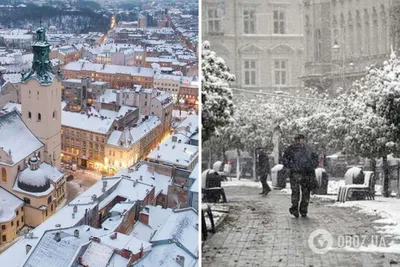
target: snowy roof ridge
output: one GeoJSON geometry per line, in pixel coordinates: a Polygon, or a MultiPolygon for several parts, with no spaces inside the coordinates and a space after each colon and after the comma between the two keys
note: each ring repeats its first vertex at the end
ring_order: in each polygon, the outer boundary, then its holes
{"type": "MultiPolygon", "coordinates": [[[[6,142],[9,150],[11,150],[12,154],[11,157],[13,158],[12,163],[8,165],[6,162],[0,161],[1,165],[2,164],[13,166],[18,163],[31,154],[35,151],[44,146],[44,145],[34,134],[29,128],[24,121],[17,110],[13,109],[12,111],[1,116],[0,115],[0,146],[2,140],[7,140],[10,142],[6,142]],[[19,122],[14,123],[15,126],[22,126],[23,129],[19,128],[17,129],[21,134],[23,130],[25,130],[27,135],[26,137],[31,139],[31,142],[36,142],[35,146],[31,145],[30,149],[33,150],[23,155],[18,155],[17,160],[12,157],[17,153],[11,149],[10,145],[15,145],[22,142],[15,142],[15,139],[10,140],[10,136],[11,138],[15,137],[6,130],[7,126],[5,127],[1,127],[8,122],[8,125],[12,125],[11,122],[15,122],[15,120],[19,120],[22,124],[20,125],[15,125],[19,122]],[[6,131],[3,137],[1,129],[6,131]],[[5,138],[8,137],[8,139],[5,138]]],[[[27,145],[23,144],[23,148],[27,149],[27,145]]],[[[13,146],[13,148],[19,151],[18,147],[16,148],[13,146]]],[[[21,139],[21,136],[18,137],[21,139]]],[[[5,151],[8,152],[10,151],[5,151]]]]}
{"type": "Polygon", "coordinates": [[[15,212],[16,211],[14,210],[25,204],[24,203],[23,200],[13,193],[4,188],[4,187],[0,186],[0,192],[4,190],[4,193],[0,194],[2,195],[2,199],[0,199],[0,223],[10,220],[16,216],[15,212]]]}

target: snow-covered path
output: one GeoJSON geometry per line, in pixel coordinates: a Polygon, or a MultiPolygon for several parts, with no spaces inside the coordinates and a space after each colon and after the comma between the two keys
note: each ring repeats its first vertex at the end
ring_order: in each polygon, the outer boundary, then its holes
{"type": "MultiPolygon", "coordinates": [[[[203,265],[208,267],[221,266],[329,266],[337,267],[358,266],[376,267],[391,266],[390,262],[400,262],[400,247],[391,242],[400,243],[392,237],[380,234],[377,228],[379,224],[375,221],[382,219],[376,214],[367,214],[360,212],[356,208],[335,206],[331,200],[327,199],[315,198],[311,201],[308,218],[294,218],[287,212],[290,205],[290,198],[288,194],[275,190],[266,197],[259,196],[257,186],[226,186],[225,190],[227,195],[230,212],[219,230],[205,242],[203,253],[203,265]],[[325,254],[317,254],[310,247],[309,239],[313,231],[322,229],[328,231],[334,240],[333,244],[325,254]],[[366,237],[364,244],[359,246],[342,247],[339,243],[342,236],[351,237],[366,237]],[[373,247],[375,236],[384,237],[386,248],[373,247]]],[[[243,185],[247,181],[239,182],[243,185]]]]}

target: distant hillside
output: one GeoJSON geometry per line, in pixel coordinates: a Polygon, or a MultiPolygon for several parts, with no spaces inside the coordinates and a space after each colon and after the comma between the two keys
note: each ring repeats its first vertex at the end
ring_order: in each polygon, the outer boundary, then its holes
{"type": "MultiPolygon", "coordinates": [[[[29,25],[33,25],[34,28],[38,27],[40,23],[40,19],[42,19],[42,25],[46,27],[51,26],[55,26],[60,30],[70,33],[104,32],[108,31],[111,15],[101,11],[95,11],[90,8],[85,7],[79,8],[74,7],[64,8],[56,6],[38,6],[26,3],[27,7],[0,7],[0,23],[3,27],[18,28],[25,28],[29,25]]],[[[0,0],[0,6],[4,2],[9,2],[5,0],[0,0]]]]}

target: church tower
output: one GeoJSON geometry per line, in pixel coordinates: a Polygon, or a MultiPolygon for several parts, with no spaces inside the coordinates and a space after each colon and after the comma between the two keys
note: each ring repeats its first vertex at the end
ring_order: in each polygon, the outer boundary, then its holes
{"type": "Polygon", "coordinates": [[[21,85],[21,106],[22,118],[29,128],[35,135],[45,146],[45,150],[44,155],[40,158],[45,162],[53,164],[55,167],[60,168],[61,144],[61,82],[59,77],[52,70],[51,63],[49,58],[50,46],[46,39],[44,28],[39,28],[36,32],[32,46],[34,56],[31,70],[27,75],[22,74],[21,85]]]}

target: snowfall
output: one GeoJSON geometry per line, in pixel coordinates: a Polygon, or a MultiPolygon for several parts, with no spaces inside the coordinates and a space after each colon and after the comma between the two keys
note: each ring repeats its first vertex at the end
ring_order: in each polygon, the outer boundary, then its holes
{"type": "MultiPolygon", "coordinates": [[[[390,243],[385,247],[368,246],[360,247],[352,251],[363,252],[399,253],[400,253],[400,199],[392,197],[388,198],[381,197],[381,193],[382,189],[380,185],[376,185],[375,188],[377,193],[376,194],[375,200],[349,201],[344,203],[336,202],[328,205],[339,207],[350,207],[357,208],[359,213],[375,216],[381,218],[374,221],[373,227],[379,235],[392,237],[394,241],[390,243]]],[[[345,179],[340,180],[330,180],[328,184],[328,195],[313,195],[312,198],[325,199],[325,200],[334,201],[337,199],[337,194],[339,187],[345,185],[345,179]]],[[[262,188],[261,183],[253,180],[232,178],[233,179],[221,183],[223,187],[242,186],[258,188],[262,188]]],[[[286,183],[286,188],[280,190],[279,194],[291,194],[290,183],[286,183]]],[[[272,182],[268,180],[268,183],[272,189],[272,182]]],[[[344,248],[347,250],[352,250],[349,248],[344,248]]]]}

